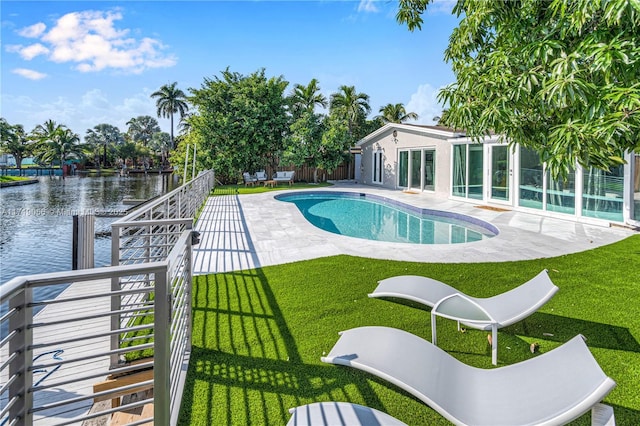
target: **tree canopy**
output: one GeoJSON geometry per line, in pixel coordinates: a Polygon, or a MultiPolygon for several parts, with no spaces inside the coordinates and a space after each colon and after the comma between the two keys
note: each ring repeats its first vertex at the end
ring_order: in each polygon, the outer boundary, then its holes
{"type": "Polygon", "coordinates": [[[264,68],[246,76],[226,69],[221,75],[210,79],[206,78],[200,89],[189,89],[192,93],[191,102],[197,109],[197,113],[189,119],[191,131],[200,133],[197,138],[211,157],[217,172],[231,176],[241,171],[253,172],[262,168],[267,164],[276,165],[285,143],[284,137],[288,130],[287,99],[283,94],[288,84],[282,76],[267,78],[264,68]]]}
{"type": "Polygon", "coordinates": [[[382,114],[377,117],[383,124],[390,123],[403,123],[409,120],[415,120],[419,118],[418,114],[414,112],[407,113],[405,108],[402,103],[392,104],[390,103],[386,105],[379,108],[379,112],[382,114]]]}
{"type": "MultiPolygon", "coordinates": [[[[640,2],[625,0],[596,1],[592,0],[519,0],[458,0],[453,11],[461,20],[451,36],[444,60],[452,64],[457,81],[439,92],[439,100],[448,106],[446,125],[462,129],[477,141],[492,133],[499,134],[511,144],[517,143],[537,151],[554,176],[566,174],[576,163],[606,169],[621,162],[624,151],[639,149],[640,115],[640,2]]],[[[420,29],[423,22],[421,16],[432,0],[401,0],[396,19],[411,30],[420,29]]]]}
{"type": "Polygon", "coordinates": [[[33,141],[30,140],[24,130],[23,125],[12,125],[7,122],[5,118],[0,118],[0,152],[10,154],[13,156],[16,162],[16,166],[19,170],[23,159],[31,155],[34,147],[33,141]]]}

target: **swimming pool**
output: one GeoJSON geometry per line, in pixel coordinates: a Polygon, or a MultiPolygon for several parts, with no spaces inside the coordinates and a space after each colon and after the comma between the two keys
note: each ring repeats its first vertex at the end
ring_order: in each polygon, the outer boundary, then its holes
{"type": "Polygon", "coordinates": [[[451,212],[419,208],[371,194],[346,192],[302,192],[276,195],[275,198],[281,201],[294,203],[309,222],[320,229],[337,234],[371,240],[420,244],[452,244],[472,242],[490,238],[498,234],[498,229],[489,223],[472,217],[451,212]]]}

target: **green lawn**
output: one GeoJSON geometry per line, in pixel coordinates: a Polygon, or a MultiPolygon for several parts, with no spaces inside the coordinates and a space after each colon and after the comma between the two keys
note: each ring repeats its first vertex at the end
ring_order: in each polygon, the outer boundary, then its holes
{"type": "MultiPolygon", "coordinates": [[[[408,305],[366,297],[380,279],[401,274],[426,275],[454,285],[467,294],[484,297],[503,292],[527,280],[545,268],[560,289],[553,299],[526,320],[499,331],[499,367],[535,357],[529,350],[530,343],[539,342],[541,353],[547,352],[579,333],[587,337],[587,343],[603,370],[619,384],[605,401],[615,408],[617,425],[640,425],[640,234],[621,242],[581,253],[546,259],[501,263],[467,264],[439,264],[386,261],[344,256],[337,256],[245,271],[196,277],[194,285],[193,351],[180,416],[181,425],[282,425],[289,420],[288,408],[316,401],[347,401],[366,405],[386,412],[411,425],[449,424],[439,414],[401,390],[363,371],[321,363],[320,358],[337,340],[339,331],[365,325],[386,325],[406,330],[430,340],[430,316],[427,311],[408,305]]],[[[475,330],[457,332],[455,322],[440,319],[438,323],[438,345],[465,363],[483,368],[493,368],[486,333],[475,330]]],[[[590,424],[590,413],[577,420],[575,424],[590,424]]]]}
{"type": "Polygon", "coordinates": [[[212,195],[227,195],[230,193],[236,192],[240,194],[253,194],[266,192],[277,191],[292,189],[305,189],[332,186],[332,184],[326,182],[322,182],[317,184],[302,182],[296,182],[292,185],[285,183],[281,183],[273,188],[268,186],[266,187],[261,184],[253,186],[246,186],[242,183],[235,185],[223,185],[215,187],[212,195]]]}
{"type": "Polygon", "coordinates": [[[6,176],[2,175],[4,176],[0,176],[0,182],[7,182],[24,181],[32,179],[28,177],[10,176],[6,176]]]}

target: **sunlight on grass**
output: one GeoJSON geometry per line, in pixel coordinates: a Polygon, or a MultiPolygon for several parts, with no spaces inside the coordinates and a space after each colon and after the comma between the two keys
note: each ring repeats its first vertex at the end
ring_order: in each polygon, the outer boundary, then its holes
{"type": "MultiPolygon", "coordinates": [[[[364,372],[321,363],[319,358],[331,349],[341,330],[367,325],[383,325],[403,329],[430,340],[430,314],[417,306],[367,298],[379,279],[402,274],[426,275],[454,285],[467,294],[484,297],[503,292],[520,284],[546,268],[551,278],[561,288],[554,298],[528,319],[500,331],[499,367],[538,356],[529,351],[530,343],[539,343],[541,353],[547,352],[580,333],[587,337],[588,345],[605,372],[619,384],[605,401],[614,406],[617,424],[640,424],[640,396],[637,391],[640,374],[640,313],[639,298],[640,236],[634,236],[619,243],[585,252],[553,258],[517,262],[472,264],[434,264],[386,261],[344,256],[336,256],[252,270],[195,277],[194,285],[193,350],[180,417],[180,425],[234,424],[285,424],[289,418],[288,408],[316,401],[346,401],[362,404],[384,411],[408,424],[449,424],[439,414],[399,389],[364,372]]],[[[486,333],[476,330],[458,333],[455,322],[440,319],[438,323],[438,345],[463,362],[481,368],[493,368],[486,333]]],[[[575,424],[590,424],[590,413],[577,420],[575,424]]]]}

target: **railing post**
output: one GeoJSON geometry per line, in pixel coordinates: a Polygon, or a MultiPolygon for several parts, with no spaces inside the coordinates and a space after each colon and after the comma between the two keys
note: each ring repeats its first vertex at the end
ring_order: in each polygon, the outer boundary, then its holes
{"type": "Polygon", "coordinates": [[[9,354],[17,353],[25,355],[16,357],[9,365],[9,377],[18,376],[17,380],[9,386],[9,399],[18,398],[9,411],[9,419],[17,420],[16,424],[23,424],[28,425],[33,424],[33,417],[30,411],[33,407],[33,393],[29,391],[33,383],[33,373],[29,370],[33,362],[33,353],[30,348],[33,343],[33,331],[26,326],[31,322],[33,315],[33,309],[29,306],[32,301],[32,289],[28,286],[19,294],[9,300],[9,310],[17,310],[17,314],[9,319],[9,332],[17,331],[17,335],[9,341],[9,354]]]}
{"type": "MultiPolygon", "coordinates": [[[[120,235],[121,227],[112,225],[111,258],[111,262],[112,266],[120,266],[120,235]]],[[[121,297],[118,295],[111,296],[110,306],[111,312],[119,312],[121,308],[121,297]]],[[[121,314],[113,314],[110,319],[111,332],[120,329],[121,319],[121,314]]],[[[120,348],[120,334],[112,334],[110,338],[110,349],[114,351],[120,348]]],[[[111,278],[111,291],[114,292],[121,291],[120,278],[116,276],[111,278]]],[[[118,354],[114,353],[110,355],[110,364],[113,369],[120,363],[120,358],[118,354]]]]}
{"type": "Polygon", "coordinates": [[[95,217],[92,213],[87,215],[74,215],[73,219],[72,270],[85,269],[89,269],[94,267],[94,249],[95,227],[95,217]]]}
{"type": "Polygon", "coordinates": [[[155,277],[154,322],[154,424],[159,425],[169,425],[171,416],[170,409],[171,405],[170,384],[171,371],[170,358],[170,332],[171,310],[171,292],[169,287],[171,266],[167,263],[167,269],[161,272],[156,272],[155,277]]]}

